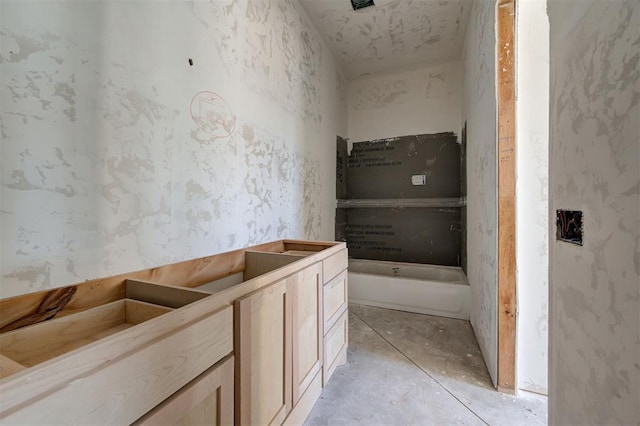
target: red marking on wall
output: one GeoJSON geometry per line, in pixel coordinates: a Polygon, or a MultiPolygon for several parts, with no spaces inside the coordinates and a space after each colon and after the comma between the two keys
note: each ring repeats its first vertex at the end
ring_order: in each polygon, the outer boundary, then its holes
{"type": "Polygon", "coordinates": [[[191,102],[190,111],[192,118],[200,130],[215,138],[223,138],[228,137],[234,132],[236,124],[236,118],[229,105],[221,95],[208,91],[201,91],[194,96],[191,102]]]}

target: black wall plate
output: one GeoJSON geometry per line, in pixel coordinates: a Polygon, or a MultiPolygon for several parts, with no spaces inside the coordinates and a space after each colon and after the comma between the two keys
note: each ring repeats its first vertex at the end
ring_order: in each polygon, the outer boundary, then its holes
{"type": "Polygon", "coordinates": [[[354,10],[358,10],[367,7],[373,6],[375,5],[373,0],[351,0],[351,3],[354,10]]]}
{"type": "Polygon", "coordinates": [[[583,211],[566,210],[557,210],[556,224],[557,228],[556,235],[558,241],[563,241],[582,246],[583,244],[583,211]]]}

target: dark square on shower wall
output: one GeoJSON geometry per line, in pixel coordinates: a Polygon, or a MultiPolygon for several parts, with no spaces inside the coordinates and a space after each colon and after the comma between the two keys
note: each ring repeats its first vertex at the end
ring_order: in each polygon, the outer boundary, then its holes
{"type": "Polygon", "coordinates": [[[557,240],[571,243],[583,246],[583,211],[565,210],[557,210],[556,224],[557,228],[556,234],[557,240]]]}
{"type": "Polygon", "coordinates": [[[373,0],[351,0],[351,3],[354,10],[357,10],[375,5],[373,0]]]}

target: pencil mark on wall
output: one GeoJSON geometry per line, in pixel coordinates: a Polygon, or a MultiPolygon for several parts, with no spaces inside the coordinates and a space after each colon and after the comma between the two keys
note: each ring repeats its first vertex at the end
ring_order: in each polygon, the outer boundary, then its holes
{"type": "Polygon", "coordinates": [[[194,96],[191,102],[190,111],[192,118],[200,130],[198,133],[206,133],[207,137],[200,137],[197,139],[219,139],[228,137],[234,132],[236,124],[236,117],[233,113],[229,105],[224,98],[216,93],[208,91],[201,91],[194,96]]]}

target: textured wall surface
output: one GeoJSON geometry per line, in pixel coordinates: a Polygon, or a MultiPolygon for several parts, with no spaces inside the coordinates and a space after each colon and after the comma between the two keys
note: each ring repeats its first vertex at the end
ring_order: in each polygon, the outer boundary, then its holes
{"type": "Polygon", "coordinates": [[[520,0],[516,3],[517,9],[517,125],[516,148],[517,170],[516,190],[517,238],[517,296],[518,300],[517,371],[518,388],[526,390],[546,394],[548,386],[548,270],[548,164],[549,100],[549,31],[545,0],[520,0]]]}
{"type": "Polygon", "coordinates": [[[440,0],[436,1],[414,0],[375,0],[375,6],[354,11],[349,0],[300,0],[324,36],[335,56],[345,65],[350,77],[356,78],[370,74],[399,69],[426,63],[431,64],[457,60],[461,54],[467,22],[472,2],[468,0],[440,0]]]}
{"type": "Polygon", "coordinates": [[[550,24],[550,210],[551,220],[558,208],[584,210],[584,247],[550,239],[550,348],[549,414],[552,425],[579,424],[638,424],[640,417],[640,111],[640,4],[636,1],[614,1],[584,0],[571,2],[551,0],[548,4],[550,24]]]}
{"type": "Polygon", "coordinates": [[[335,201],[335,137],[346,132],[346,79],[296,0],[222,0],[213,2],[38,2],[4,1],[0,3],[0,100],[2,145],[0,194],[1,276],[0,294],[5,297],[211,254],[283,237],[332,239],[335,201]]]}
{"type": "Polygon", "coordinates": [[[426,134],[445,132],[454,132],[460,136],[461,122],[461,62],[443,64],[430,66],[352,80],[349,87],[349,106],[348,137],[354,142],[409,135],[426,134]]]}
{"type": "Polygon", "coordinates": [[[472,306],[471,321],[491,377],[495,383],[497,379],[497,213],[496,149],[497,137],[496,131],[495,52],[495,0],[479,0],[474,3],[467,30],[463,58],[462,118],[467,124],[467,272],[472,294],[472,306]]]}

